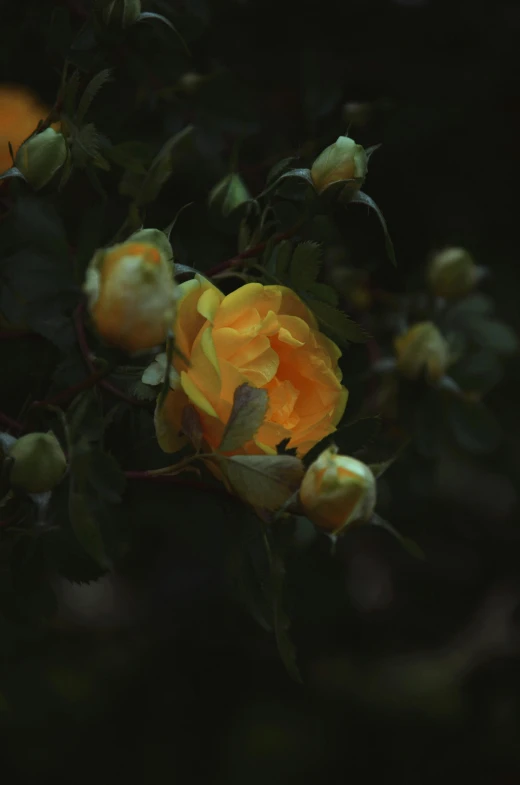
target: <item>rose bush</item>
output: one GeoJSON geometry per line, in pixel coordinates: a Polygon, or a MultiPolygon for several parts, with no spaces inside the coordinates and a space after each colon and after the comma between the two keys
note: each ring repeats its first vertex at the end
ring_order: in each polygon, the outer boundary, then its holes
{"type": "Polygon", "coordinates": [[[345,409],[349,391],[341,384],[342,374],[337,364],[341,353],[338,347],[320,332],[314,315],[291,289],[278,285],[246,284],[227,296],[201,275],[180,285],[174,332],[177,347],[189,361],[189,367],[179,355],[173,358],[178,377],[156,417],[157,436],[161,447],[168,452],[175,452],[185,442],[181,433],[184,408],[190,403],[199,415],[205,440],[212,450],[218,447],[232,408],[234,392],[243,383],[267,390],[269,403],[265,420],[255,436],[240,449],[241,454],[276,454],[276,445],[288,438],[288,448],[296,448],[298,455],[302,455],[323,438],[334,431],[345,409]]]}

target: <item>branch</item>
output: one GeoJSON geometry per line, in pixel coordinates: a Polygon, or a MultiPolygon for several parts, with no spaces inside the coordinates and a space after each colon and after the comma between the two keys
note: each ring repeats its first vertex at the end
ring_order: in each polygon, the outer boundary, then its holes
{"type": "Polygon", "coordinates": [[[12,431],[16,433],[21,433],[23,429],[22,424],[15,420],[10,417],[2,412],[0,412],[0,421],[7,429],[12,431]]]}
{"type": "Polygon", "coordinates": [[[206,277],[211,277],[223,271],[236,266],[246,259],[256,257],[267,247],[268,243],[272,241],[276,244],[295,235],[305,221],[306,217],[292,227],[284,232],[280,232],[268,240],[262,242],[215,266],[204,273],[206,277]]]}
{"type": "Polygon", "coordinates": [[[97,384],[108,392],[131,405],[144,408],[148,408],[148,403],[128,395],[102,378],[107,372],[106,370],[99,372],[95,367],[93,359],[93,355],[88,345],[83,319],[84,307],[84,303],[80,302],[74,313],[74,324],[79,347],[84,360],[92,376],[80,385],[80,389],[84,389],[90,386],[97,384]]]}

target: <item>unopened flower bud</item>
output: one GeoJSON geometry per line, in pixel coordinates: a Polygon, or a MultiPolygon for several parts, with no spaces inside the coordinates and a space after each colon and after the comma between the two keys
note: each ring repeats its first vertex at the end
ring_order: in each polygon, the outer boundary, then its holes
{"type": "Polygon", "coordinates": [[[301,485],[299,497],[305,515],[316,525],[330,533],[338,534],[348,523],[367,520],[373,515],[376,499],[376,480],[370,468],[363,463],[351,457],[337,454],[337,447],[331,446],[322,452],[307,470],[301,485]]]}
{"type": "Polygon", "coordinates": [[[125,28],[133,24],[139,19],[141,12],[141,0],[112,0],[110,3],[105,3],[102,12],[102,16],[103,20],[106,25],[116,25],[125,28]]]}
{"type": "Polygon", "coordinates": [[[41,493],[52,490],[62,479],[66,469],[67,463],[64,453],[56,437],[51,431],[47,433],[32,433],[22,436],[10,447],[8,454],[14,461],[10,475],[10,481],[13,487],[29,493],[41,493]]]}
{"type": "Polygon", "coordinates": [[[173,254],[167,236],[157,230],[143,230],[133,235],[127,242],[96,252],[87,270],[84,290],[88,296],[90,313],[100,336],[108,343],[131,353],[150,349],[163,343],[174,320],[177,294],[173,271],[173,254]]]}
{"type": "Polygon", "coordinates": [[[432,384],[438,382],[444,375],[449,362],[449,352],[448,345],[436,326],[431,322],[422,322],[414,325],[405,333],[395,338],[395,347],[397,358],[397,367],[404,376],[410,379],[417,379],[424,370],[427,378],[432,384]]]}
{"type": "Polygon", "coordinates": [[[210,193],[209,198],[209,204],[219,209],[224,217],[228,216],[239,206],[251,200],[251,196],[248,191],[240,175],[233,173],[228,175],[215,186],[210,193]]]}
{"type": "Polygon", "coordinates": [[[346,136],[340,136],[335,143],[326,148],[315,160],[310,170],[313,183],[318,193],[323,192],[328,186],[339,181],[350,180],[357,181],[349,184],[351,188],[355,193],[361,188],[367,169],[367,156],[363,147],[355,143],[353,139],[346,136]]]}
{"type": "Polygon", "coordinates": [[[52,127],[47,129],[33,136],[23,143],[18,152],[15,159],[15,164],[35,190],[39,190],[47,184],[66,161],[67,155],[67,145],[62,132],[56,132],[52,127]]]}
{"type": "Polygon", "coordinates": [[[472,257],[466,249],[457,247],[451,247],[438,252],[433,256],[429,265],[427,277],[430,289],[436,296],[451,299],[462,297],[469,293],[475,286],[479,276],[477,267],[472,257]]]}

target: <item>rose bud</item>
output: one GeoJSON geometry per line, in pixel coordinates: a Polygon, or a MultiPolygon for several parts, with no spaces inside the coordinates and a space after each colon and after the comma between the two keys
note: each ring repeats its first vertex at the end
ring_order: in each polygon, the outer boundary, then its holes
{"type": "Polygon", "coordinates": [[[157,230],[144,230],[135,234],[126,242],[97,252],[88,266],[84,288],[89,300],[89,309],[94,323],[101,337],[108,343],[131,353],[147,350],[164,343],[174,320],[177,294],[173,271],[173,255],[167,236],[157,230]],[[155,242],[146,242],[147,238],[155,242]]]}
{"type": "Polygon", "coordinates": [[[67,145],[63,134],[49,127],[44,131],[33,136],[23,143],[18,152],[15,159],[15,164],[35,190],[39,190],[46,185],[63,165],[67,157],[67,145]]]}
{"type": "Polygon", "coordinates": [[[351,457],[337,454],[337,447],[331,446],[322,452],[318,458],[308,468],[301,485],[299,496],[304,513],[314,524],[332,534],[337,534],[347,525],[352,522],[368,520],[372,516],[376,500],[376,480],[370,468],[363,463],[351,457]]]}
{"type": "Polygon", "coordinates": [[[19,438],[11,447],[8,452],[9,457],[14,460],[10,475],[11,485],[28,493],[36,494],[52,490],[62,479],[66,469],[67,463],[64,453],[56,437],[51,431],[47,433],[30,433],[19,438]]]}
{"type": "Polygon", "coordinates": [[[438,252],[432,257],[427,274],[428,282],[431,290],[436,296],[448,299],[458,298],[466,295],[474,288],[479,277],[479,272],[471,255],[463,248],[451,247],[438,252]]]}
{"type": "Polygon", "coordinates": [[[367,156],[363,147],[347,136],[340,136],[335,143],[326,148],[315,160],[310,171],[312,180],[318,193],[322,192],[333,183],[344,180],[357,180],[357,183],[352,183],[355,192],[359,190],[366,175],[367,167],[367,156]]]}
{"type": "Polygon", "coordinates": [[[429,382],[436,383],[444,376],[449,362],[449,354],[448,345],[436,326],[431,322],[422,322],[414,325],[405,333],[395,338],[395,349],[397,357],[397,366],[399,370],[407,379],[417,379],[424,370],[429,382]]]}

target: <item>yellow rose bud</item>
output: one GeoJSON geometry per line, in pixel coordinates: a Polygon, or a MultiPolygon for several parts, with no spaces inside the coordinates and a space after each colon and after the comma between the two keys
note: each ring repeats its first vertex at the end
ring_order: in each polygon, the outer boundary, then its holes
{"type": "Polygon", "coordinates": [[[351,457],[337,454],[337,447],[331,446],[322,452],[320,456],[309,467],[303,479],[299,494],[301,504],[306,516],[319,527],[331,533],[338,533],[351,522],[368,520],[372,516],[376,500],[376,480],[370,468],[363,463],[351,457]]]}
{"type": "Polygon", "coordinates": [[[64,453],[58,441],[52,432],[46,433],[32,433],[23,436],[15,442],[7,453],[14,461],[10,476],[10,481],[13,487],[23,490],[28,493],[41,493],[52,490],[62,479],[66,469],[67,463],[64,453]]]}
{"type": "Polygon", "coordinates": [[[397,367],[404,376],[410,379],[417,379],[423,370],[426,372],[427,379],[433,383],[438,382],[444,375],[449,362],[449,354],[448,345],[436,326],[431,322],[422,322],[416,324],[405,333],[395,339],[395,347],[397,358],[397,367]]]}
{"type": "Polygon", "coordinates": [[[469,293],[475,286],[478,276],[477,268],[471,255],[464,248],[450,247],[434,255],[429,266],[427,276],[430,289],[436,296],[448,299],[461,297],[469,293]]]}
{"type": "Polygon", "coordinates": [[[311,168],[311,177],[316,190],[320,193],[333,183],[343,180],[352,180],[356,178],[359,182],[354,187],[355,191],[359,190],[366,175],[367,167],[367,156],[363,147],[347,136],[340,136],[335,143],[326,148],[316,159],[311,168]]]}
{"type": "Polygon", "coordinates": [[[67,145],[62,132],[56,132],[53,128],[49,128],[44,131],[33,136],[21,145],[15,159],[15,164],[35,190],[39,190],[47,184],[66,161],[67,155],[67,145]]]}
{"type": "Polygon", "coordinates": [[[173,273],[172,253],[166,236],[161,233],[164,242],[155,244],[140,241],[141,237],[152,236],[159,230],[144,230],[130,238],[127,242],[96,252],[87,271],[84,290],[88,297],[91,316],[100,335],[106,342],[131,353],[150,349],[164,342],[175,317],[176,289],[173,273]],[[170,253],[165,253],[166,246],[170,248],[170,253]]]}
{"type": "Polygon", "coordinates": [[[220,210],[225,217],[229,216],[234,210],[242,204],[251,200],[251,196],[239,174],[232,173],[219,182],[212,190],[209,195],[209,204],[220,210]]]}

